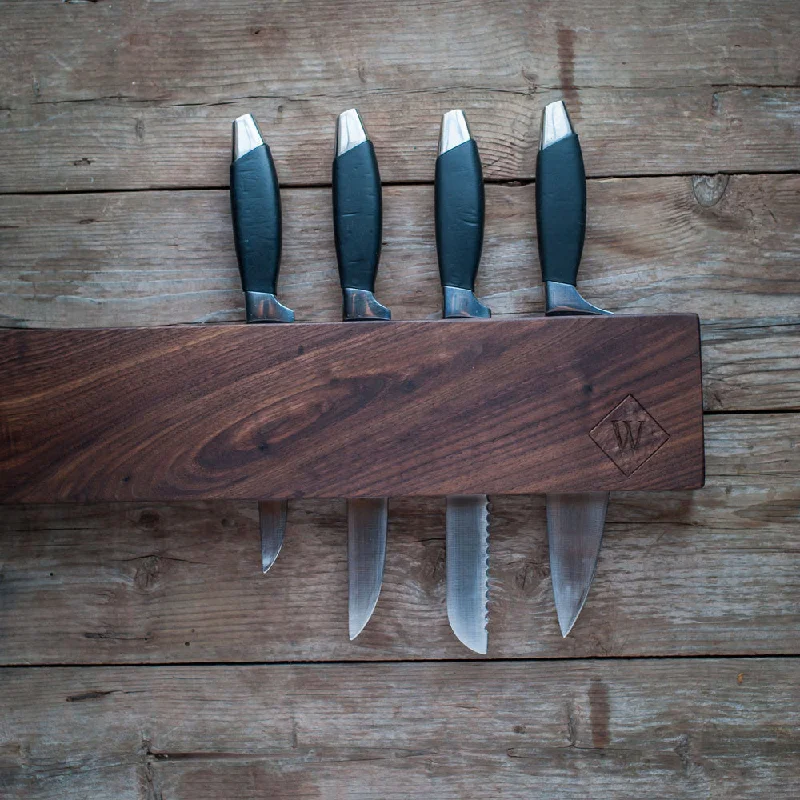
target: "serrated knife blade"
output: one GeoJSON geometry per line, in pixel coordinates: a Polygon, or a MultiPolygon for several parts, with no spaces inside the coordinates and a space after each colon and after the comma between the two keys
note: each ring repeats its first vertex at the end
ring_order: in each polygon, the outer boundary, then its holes
{"type": "MultiPolygon", "coordinates": [[[[445,113],[442,120],[435,174],[435,225],[438,263],[443,293],[443,317],[450,319],[488,319],[492,312],[474,296],[475,281],[482,251],[485,206],[481,164],[476,143],[473,139],[463,111],[452,110],[445,113]]],[[[448,616],[452,630],[464,645],[480,654],[487,653],[488,500],[485,494],[447,497],[446,528],[447,601],[448,616]]]]}

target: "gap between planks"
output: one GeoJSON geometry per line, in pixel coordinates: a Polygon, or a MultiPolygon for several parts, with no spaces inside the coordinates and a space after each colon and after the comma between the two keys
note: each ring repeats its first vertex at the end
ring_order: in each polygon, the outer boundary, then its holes
{"type": "MultiPolygon", "coordinates": [[[[52,196],[63,197],[86,195],[115,195],[145,193],[168,193],[229,191],[229,184],[193,185],[189,184],[177,185],[169,186],[160,185],[115,188],[47,190],[34,190],[16,189],[12,191],[0,190],[0,197],[48,197],[52,196]]],[[[776,169],[761,168],[757,169],[718,170],[713,172],[675,171],[665,173],[647,172],[617,173],[611,172],[607,174],[600,173],[587,176],[587,183],[610,180],[664,179],[686,177],[690,178],[724,176],[728,177],[747,176],[787,176],[800,174],[800,169],[776,169]]],[[[484,178],[484,184],[498,187],[515,188],[535,185],[535,178],[529,177],[510,178],[484,178]]],[[[314,183],[280,182],[279,186],[281,190],[302,191],[331,190],[333,184],[324,182],[314,183]]],[[[390,180],[381,182],[382,188],[406,187],[411,188],[430,188],[434,186],[434,181],[414,180],[390,180]]]]}

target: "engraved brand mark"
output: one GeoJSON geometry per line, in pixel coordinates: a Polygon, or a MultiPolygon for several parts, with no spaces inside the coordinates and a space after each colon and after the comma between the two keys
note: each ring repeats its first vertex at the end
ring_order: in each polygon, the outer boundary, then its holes
{"type": "Polygon", "coordinates": [[[629,445],[632,452],[637,449],[641,436],[643,422],[638,422],[635,435],[632,432],[632,426],[630,420],[612,420],[615,436],[620,450],[625,450],[629,445]]]}
{"type": "Polygon", "coordinates": [[[636,399],[632,395],[628,395],[592,429],[589,435],[606,456],[628,477],[657,452],[669,440],[669,435],[636,399]]]}

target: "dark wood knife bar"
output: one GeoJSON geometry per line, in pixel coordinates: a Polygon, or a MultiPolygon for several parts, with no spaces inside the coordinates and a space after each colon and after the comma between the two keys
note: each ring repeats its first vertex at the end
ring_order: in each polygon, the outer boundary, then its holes
{"type": "Polygon", "coordinates": [[[704,480],[700,341],[696,315],[671,315],[268,325],[226,325],[94,330],[5,330],[0,333],[0,502],[176,501],[202,498],[239,499],[571,492],[599,490],[672,490],[700,488],[704,480]]]}

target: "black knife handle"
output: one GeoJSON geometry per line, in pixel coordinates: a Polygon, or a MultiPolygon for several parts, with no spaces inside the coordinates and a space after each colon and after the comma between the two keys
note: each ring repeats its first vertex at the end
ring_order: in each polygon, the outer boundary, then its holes
{"type": "Polygon", "coordinates": [[[345,289],[359,289],[373,292],[381,248],[382,226],[382,193],[377,161],[372,143],[368,140],[334,158],[332,175],[333,197],[334,234],[341,286],[345,289]]]}
{"type": "Polygon", "coordinates": [[[586,217],[586,183],[584,166],[578,136],[574,133],[539,151],[536,170],[536,214],[538,234],[538,248],[543,280],[575,285],[585,237],[586,217]]]}
{"type": "Polygon", "coordinates": [[[435,167],[435,231],[439,270],[442,285],[474,291],[475,282],[482,251],[484,227],[485,203],[481,164],[477,146],[472,138],[439,155],[435,167]]]}
{"type": "Polygon", "coordinates": [[[243,291],[275,294],[280,262],[282,238],[280,193],[276,171],[268,146],[263,144],[232,162],[230,169],[231,203],[235,244],[243,291]]]}

